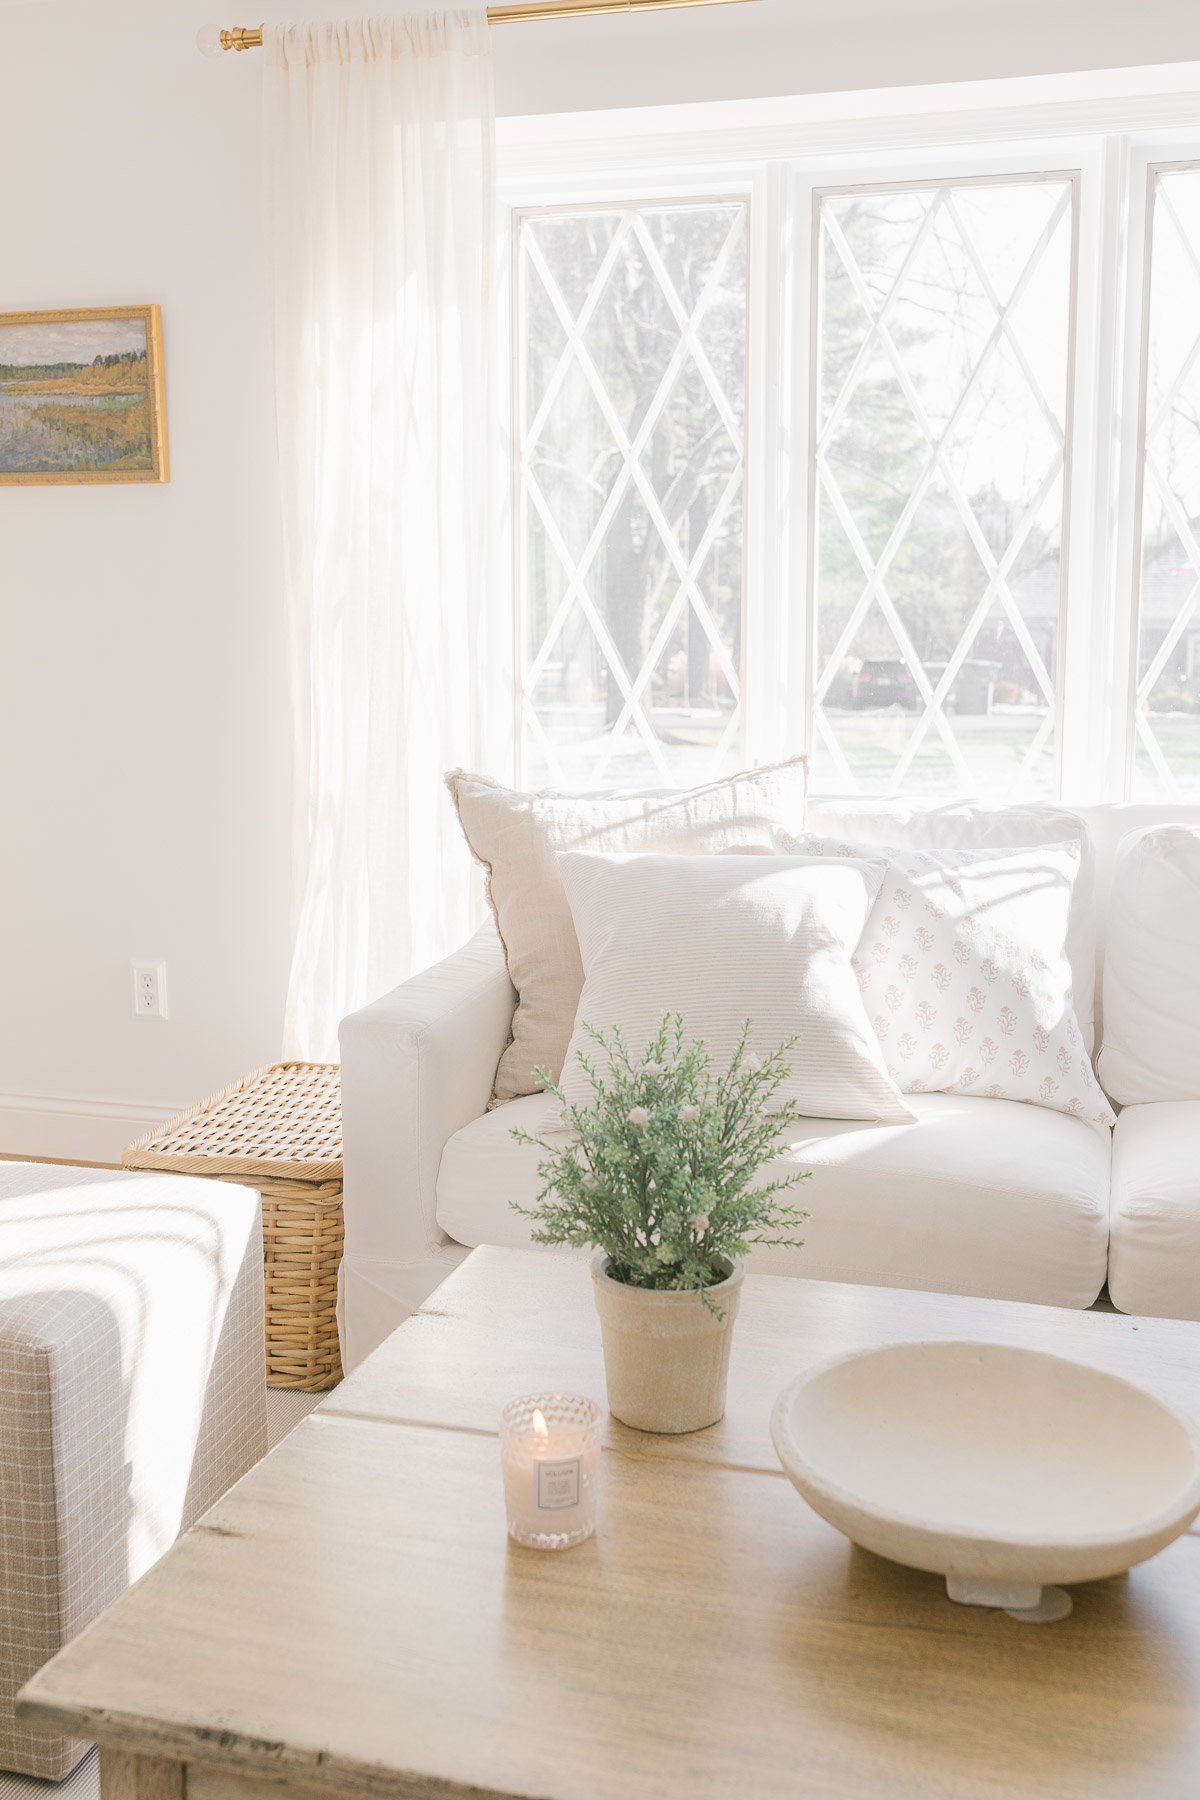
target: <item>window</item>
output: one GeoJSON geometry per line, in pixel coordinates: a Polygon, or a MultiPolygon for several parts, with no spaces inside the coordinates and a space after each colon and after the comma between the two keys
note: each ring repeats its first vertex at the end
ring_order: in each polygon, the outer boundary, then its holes
{"type": "Polygon", "coordinates": [[[817,785],[873,793],[957,789],[998,796],[1054,790],[1056,773],[1056,672],[1061,604],[1064,449],[1067,442],[1073,186],[1062,178],[823,193],[818,199],[813,450],[815,712],[814,779],[817,785]]]}
{"type": "Polygon", "coordinates": [[[1150,288],[1145,331],[1136,681],[1134,707],[1133,786],[1136,795],[1200,797],[1200,357],[1200,166],[1152,171],[1150,288]]]}
{"type": "Polygon", "coordinates": [[[513,273],[513,585],[518,765],[523,781],[576,787],[691,784],[738,765],[809,751],[813,793],[933,799],[1200,800],[1200,139],[1195,96],[1127,72],[1076,79],[1058,100],[999,82],[956,96],[931,89],[885,118],[863,97],[799,99],[658,118],[653,109],[582,129],[547,119],[511,133],[501,169],[513,273]]]}
{"type": "Polygon", "coordinates": [[[517,536],[523,771],[526,778],[583,787],[651,782],[687,785],[738,761],[742,752],[743,484],[747,301],[746,204],[723,202],[596,210],[543,210],[517,220],[516,380],[518,459],[517,536]]]}

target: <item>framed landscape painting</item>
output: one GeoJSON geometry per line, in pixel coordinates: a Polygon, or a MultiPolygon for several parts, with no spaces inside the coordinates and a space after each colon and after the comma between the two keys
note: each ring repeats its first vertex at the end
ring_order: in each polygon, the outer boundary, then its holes
{"type": "Polygon", "coordinates": [[[52,312],[0,314],[0,484],[167,481],[168,471],[159,307],[147,306],[52,312]]]}

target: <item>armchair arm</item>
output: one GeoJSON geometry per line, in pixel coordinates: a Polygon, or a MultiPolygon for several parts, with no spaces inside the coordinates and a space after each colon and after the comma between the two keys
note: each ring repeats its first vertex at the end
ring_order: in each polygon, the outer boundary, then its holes
{"type": "Polygon", "coordinates": [[[342,1021],[340,1029],[344,1155],[345,1245],[339,1293],[339,1319],[345,1368],[353,1368],[418,1306],[466,1253],[439,1229],[436,1218],[436,1184],[443,1147],[453,1134],[486,1110],[497,1063],[510,1035],[515,998],[494,928],[489,924],[459,952],[342,1021]]]}

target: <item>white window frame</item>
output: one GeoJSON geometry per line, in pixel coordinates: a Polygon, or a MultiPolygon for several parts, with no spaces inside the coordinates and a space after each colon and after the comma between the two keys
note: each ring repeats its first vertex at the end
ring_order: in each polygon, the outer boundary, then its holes
{"type": "MultiPolygon", "coordinates": [[[[751,483],[750,450],[757,408],[750,361],[757,334],[751,329],[751,308],[756,290],[752,264],[754,249],[752,192],[727,183],[719,190],[663,192],[652,197],[641,194],[617,198],[558,201],[510,205],[507,212],[511,269],[511,322],[510,353],[513,379],[512,420],[523,423],[524,401],[520,392],[519,293],[520,234],[524,221],[533,218],[610,210],[617,213],[624,207],[650,208],[735,204],[744,206],[747,280],[746,358],[741,485],[743,517],[739,643],[743,650],[748,640],[747,597],[750,590],[749,547],[751,536],[749,517],[751,483]]],[[[525,586],[521,578],[520,549],[523,540],[526,500],[522,466],[522,446],[514,433],[511,461],[513,535],[512,539],[513,653],[519,681],[516,689],[518,766],[525,741],[523,682],[528,640],[525,586]]],[[[738,669],[737,702],[741,742],[746,746],[748,708],[744,668],[738,669]]],[[[639,670],[631,673],[636,683],[639,670]]]]}
{"type": "Polygon", "coordinates": [[[1200,131],[1195,132],[1190,154],[1178,154],[1184,140],[1178,135],[1133,146],[1129,162],[1129,257],[1125,349],[1124,438],[1130,476],[1121,495],[1118,527],[1119,597],[1114,619],[1113,673],[1114,715],[1121,728],[1114,741],[1112,776],[1126,798],[1132,791],[1137,737],[1135,717],[1138,683],[1142,558],[1142,519],[1145,483],[1146,415],[1155,183],[1159,174],[1181,169],[1200,169],[1200,131]]]}
{"type": "MultiPolygon", "coordinates": [[[[870,94],[500,121],[496,267],[505,301],[497,325],[497,355],[513,365],[513,214],[526,209],[743,197],[749,200],[747,415],[745,462],[745,574],[741,680],[746,761],[754,764],[811,747],[810,690],[812,297],[814,196],[822,189],[1010,176],[1070,176],[1076,183],[1072,350],[1063,543],[1064,594],[1057,662],[1059,794],[1077,805],[1128,798],[1131,772],[1131,675],[1136,675],[1140,377],[1148,273],[1146,192],[1152,166],[1200,160],[1200,64],[870,94]]],[[[493,535],[513,614],[513,758],[519,759],[521,648],[510,497],[493,535]]]]}
{"type": "MultiPolygon", "coordinates": [[[[1065,182],[1072,190],[1071,262],[1063,458],[1063,513],[1059,611],[1055,666],[1055,788],[1061,788],[1066,730],[1064,687],[1069,648],[1067,640],[1071,559],[1069,554],[1072,474],[1076,449],[1075,418],[1077,403],[1078,267],[1083,221],[1083,158],[1078,152],[1059,167],[1049,152],[1015,156],[997,150],[967,158],[939,156],[928,160],[920,172],[909,172],[913,159],[906,159],[906,174],[897,180],[895,161],[854,166],[848,178],[831,182],[810,179],[802,182],[801,195],[811,214],[811,258],[818,256],[821,202],[826,196],[853,193],[896,192],[1006,183],[1016,180],[1065,182]]],[[[812,280],[808,323],[809,389],[806,419],[808,478],[805,498],[808,552],[805,576],[807,639],[805,698],[809,700],[817,679],[815,635],[815,517],[818,487],[816,409],[818,343],[817,314],[819,297],[816,282],[812,280]]],[[[814,717],[808,718],[805,745],[810,758],[817,749],[814,717]]]]}

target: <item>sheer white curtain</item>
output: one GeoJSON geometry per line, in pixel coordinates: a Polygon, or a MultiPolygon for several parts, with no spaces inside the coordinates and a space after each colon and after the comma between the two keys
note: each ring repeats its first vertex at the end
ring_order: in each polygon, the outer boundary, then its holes
{"type": "Polygon", "coordinates": [[[493,174],[493,118],[489,33],[483,4],[347,22],[267,27],[264,33],[267,224],[273,279],[277,413],[297,744],[296,925],[285,1034],[287,1055],[335,1059],[339,1018],[463,941],[472,923],[471,873],[441,781],[446,768],[483,759],[481,680],[489,661],[484,581],[487,349],[493,174]]]}

